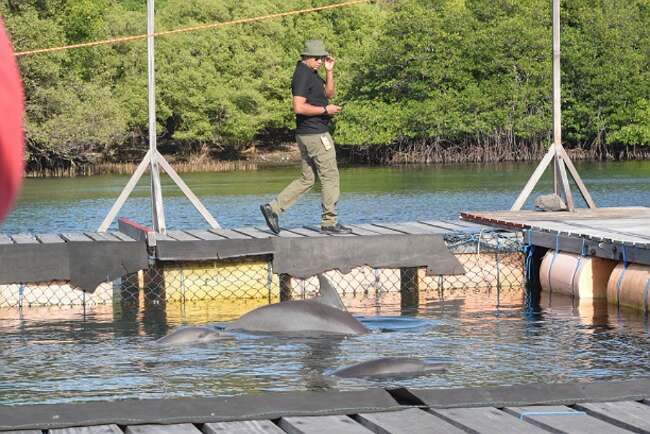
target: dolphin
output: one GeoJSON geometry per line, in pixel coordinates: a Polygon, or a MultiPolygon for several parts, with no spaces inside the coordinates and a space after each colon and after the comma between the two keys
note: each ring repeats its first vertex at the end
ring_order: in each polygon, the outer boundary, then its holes
{"type": "Polygon", "coordinates": [[[156,343],[163,345],[178,345],[204,343],[220,340],[233,339],[232,336],[224,335],[217,330],[208,327],[198,326],[186,326],[176,328],[169,334],[157,340],[156,343]]]}
{"type": "Polygon", "coordinates": [[[331,284],[328,278],[321,274],[317,275],[319,282],[319,296],[312,299],[321,303],[329,305],[343,311],[348,311],[338,294],[338,292],[331,284]]]}
{"type": "Polygon", "coordinates": [[[416,376],[428,374],[434,372],[445,372],[450,365],[443,363],[429,363],[419,359],[404,357],[384,357],[363,362],[336,370],[330,374],[342,378],[371,377],[395,377],[416,376]]]}
{"type": "Polygon", "coordinates": [[[338,294],[325,276],[319,274],[320,290],[320,296],[310,300],[287,301],[263,306],[247,313],[234,322],[225,325],[224,331],[240,331],[261,334],[277,334],[306,336],[323,335],[361,335],[371,332],[347,311],[338,294]]]}
{"type": "Polygon", "coordinates": [[[322,335],[360,335],[369,333],[369,330],[350,314],[328,305],[311,300],[303,301],[288,301],[264,306],[247,313],[237,320],[225,326],[225,331],[241,331],[259,334],[284,334],[305,336],[322,335]]]}

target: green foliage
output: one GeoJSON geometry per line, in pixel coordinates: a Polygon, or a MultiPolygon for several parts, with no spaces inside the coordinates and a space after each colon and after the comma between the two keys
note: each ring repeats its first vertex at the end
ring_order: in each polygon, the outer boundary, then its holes
{"type": "Polygon", "coordinates": [[[635,145],[650,146],[650,99],[641,99],[635,104],[631,118],[631,122],[620,128],[609,136],[609,140],[613,142],[619,142],[626,145],[635,145]]]}
{"type": "Polygon", "coordinates": [[[572,142],[603,146],[607,143],[614,144],[623,136],[617,132],[633,121],[634,108],[640,98],[650,98],[650,53],[648,49],[648,25],[650,21],[647,1],[620,2],[613,0],[575,0],[569,3],[565,14],[568,25],[564,33],[565,53],[563,64],[565,120],[566,138],[572,142]]]}
{"type": "MultiPolygon", "coordinates": [[[[448,143],[463,147],[494,143],[515,149],[547,142],[551,128],[551,21],[549,0],[406,0],[370,4],[156,38],[157,131],[161,145],[180,151],[199,146],[238,151],[256,140],[293,129],[289,81],[304,38],[321,38],[336,58],[337,97],[333,102],[345,106],[336,123],[337,142],[362,147],[405,141],[448,143]]],[[[650,7],[647,0],[573,0],[562,2],[563,125],[566,145],[596,149],[602,156],[614,145],[650,146],[650,7]]],[[[31,148],[68,152],[95,152],[118,156],[121,146],[146,150],[147,122],[146,41],[132,42],[23,57],[19,60],[25,86],[27,115],[26,132],[31,148]]],[[[16,51],[146,33],[146,3],[132,0],[5,0],[0,7],[16,51]]],[[[162,30],[264,15],[330,3],[324,0],[260,0],[256,1],[162,0],[156,1],[156,29],[162,30]]]]}

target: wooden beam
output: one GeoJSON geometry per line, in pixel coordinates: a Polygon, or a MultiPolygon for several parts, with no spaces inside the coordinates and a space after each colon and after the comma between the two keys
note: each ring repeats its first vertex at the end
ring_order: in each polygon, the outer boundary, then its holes
{"type": "Polygon", "coordinates": [[[525,203],[548,166],[555,155],[555,150],[553,146],[551,146],[533,173],[511,208],[511,211],[519,211],[525,203]]]}
{"type": "Polygon", "coordinates": [[[575,206],[570,184],[567,176],[564,161],[562,158],[556,155],[556,160],[561,182],[566,201],[567,209],[572,212],[575,211],[575,206]]]}
{"type": "Polygon", "coordinates": [[[164,234],[166,231],[166,224],[163,201],[158,162],[157,151],[154,150],[150,163],[151,192],[152,220],[152,224],[154,232],[164,234]]]}
{"type": "Polygon", "coordinates": [[[113,221],[135,187],[149,164],[151,159],[151,151],[148,151],[128,182],[120,194],[112,207],[97,230],[99,232],[106,232],[113,221]]]}
{"type": "Polygon", "coordinates": [[[581,178],[579,175],[577,170],[571,161],[563,146],[561,146],[559,150],[571,175],[588,207],[593,209],[597,208],[597,207],[581,178]]]}
{"type": "Polygon", "coordinates": [[[561,125],[561,60],[560,37],[560,0],[553,0],[552,9],[552,28],[553,50],[553,69],[552,73],[553,83],[553,141],[554,145],[558,146],[562,144],[561,125]]]}
{"type": "Polygon", "coordinates": [[[148,233],[152,232],[152,229],[148,227],[126,218],[119,218],[118,221],[119,231],[134,239],[138,241],[147,241],[148,237],[148,233]]]}
{"type": "Polygon", "coordinates": [[[155,20],[154,0],[147,0],[147,53],[148,65],[147,69],[148,75],[148,119],[149,151],[151,152],[150,167],[151,188],[152,224],[154,231],[160,233],[166,233],[166,227],[160,178],[157,155],[156,111],[155,78],[155,44],[154,42],[155,20]]]}
{"type": "Polygon", "coordinates": [[[190,202],[206,221],[212,229],[220,229],[221,227],[215,218],[211,214],[198,198],[186,184],[169,163],[156,151],[158,161],[160,165],[186,196],[190,202]]]}

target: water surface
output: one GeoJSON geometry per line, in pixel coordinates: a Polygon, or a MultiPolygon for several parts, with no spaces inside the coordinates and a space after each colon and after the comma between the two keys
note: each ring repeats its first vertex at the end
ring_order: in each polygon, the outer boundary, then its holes
{"type": "Polygon", "coordinates": [[[41,308],[0,313],[0,404],[48,403],[131,398],[164,398],[188,396],[222,396],[269,391],[338,389],[347,390],[395,386],[422,388],[459,387],[624,379],[650,375],[650,338],[647,318],[632,312],[618,312],[607,306],[574,305],[566,298],[542,299],[542,308],[532,311],[524,307],[520,290],[511,290],[500,293],[498,305],[495,292],[472,293],[443,301],[430,293],[418,311],[401,313],[390,297],[375,309],[352,309],[376,333],[350,338],[293,338],[235,335],[235,339],[194,346],[159,346],[154,341],[179,324],[205,324],[233,319],[215,304],[168,305],[166,311],[157,315],[135,314],[104,306],[86,310],[41,308]],[[452,364],[448,372],[407,379],[339,379],[326,375],[333,369],[374,358],[388,356],[411,356],[452,364]]]}
{"type": "MultiPolygon", "coordinates": [[[[395,294],[385,294],[378,303],[351,299],[352,309],[369,327],[386,331],[345,339],[320,338],[300,339],[238,335],[233,341],[175,348],[157,346],[154,341],[180,324],[204,324],[232,320],[234,311],[242,311],[219,303],[169,304],[160,312],[122,310],[119,304],[86,308],[0,309],[0,404],[71,402],[106,399],[233,395],[271,390],[316,390],[332,388],[349,390],[396,385],[411,387],[458,387],[635,378],[650,375],[650,337],[647,317],[631,311],[617,311],[607,306],[576,305],[562,297],[542,298],[540,307],[530,308],[524,302],[524,290],[519,289],[497,292],[457,291],[422,295],[423,303],[417,311],[402,312],[395,294]],[[374,381],[349,379],[339,380],[326,375],[333,369],[379,356],[415,356],[453,364],[448,373],[408,379],[374,381]]],[[[460,210],[492,210],[509,208],[535,166],[531,164],[408,168],[343,168],[340,213],[344,222],[399,221],[457,217],[460,210]]],[[[0,229],[5,233],[95,230],[128,179],[124,177],[104,176],[87,178],[27,180],[17,207],[0,229]]],[[[264,225],[257,206],[273,197],[297,172],[296,168],[251,172],[186,175],[182,176],[224,227],[264,225]]],[[[650,201],[650,162],[577,165],[596,202],[601,206],[649,205],[650,201]]],[[[165,177],[165,206],[169,228],[201,228],[206,224],[165,177]]],[[[316,190],[281,217],[283,226],[318,225],[319,196],[316,190]]],[[[120,214],[149,224],[147,185],[143,181],[120,214]]],[[[540,187],[546,193],[551,187],[548,175],[540,187]]]]}
{"type": "MultiPolygon", "coordinates": [[[[509,209],[534,169],[532,164],[490,164],[492,165],[432,166],[413,168],[341,168],[342,196],[339,205],[340,218],[343,222],[360,223],[375,221],[407,221],[420,219],[457,218],[459,211],[509,209]]],[[[36,232],[93,231],[98,227],[128,180],[126,176],[97,176],[82,178],[52,179],[27,179],[17,207],[0,228],[4,233],[36,232]]],[[[298,174],[298,168],[291,167],[247,172],[207,173],[182,174],[184,179],[223,227],[265,225],[258,204],[269,201],[298,174]]],[[[576,165],[598,206],[650,205],[650,162],[583,163],[576,165]]],[[[168,228],[201,228],[207,225],[169,178],[163,176],[166,219],[168,228]]],[[[320,220],[319,190],[315,189],[282,216],[281,225],[286,226],[318,225],[320,220]]],[[[150,203],[148,197],[148,180],[144,177],[119,215],[150,225],[150,203]]],[[[552,188],[549,170],[537,190],[547,194],[552,188]]]]}

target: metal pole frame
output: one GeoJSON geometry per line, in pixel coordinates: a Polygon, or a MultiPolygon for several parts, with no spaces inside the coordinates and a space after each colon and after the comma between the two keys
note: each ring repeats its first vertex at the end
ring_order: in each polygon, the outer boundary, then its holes
{"type": "Polygon", "coordinates": [[[157,233],[166,233],[166,227],[162,191],[159,168],[162,168],[171,178],[212,228],[219,229],[220,225],[198,198],[184,182],[162,155],[157,151],[156,134],[155,78],[154,22],[154,0],[147,0],[147,44],[148,66],[148,105],[149,127],[149,149],[129,181],[120,194],[109,212],[99,227],[97,232],[106,232],[113,221],[135,187],[148,166],[150,170],[150,192],[153,230],[157,233]]]}
{"type": "Polygon", "coordinates": [[[519,211],[530,195],[551,161],[554,161],[554,190],[555,194],[564,196],[568,210],[575,211],[575,205],[567,172],[567,168],[585,202],[589,208],[597,208],[562,144],[561,127],[561,66],[560,61],[561,57],[560,42],[560,0],[552,0],[552,8],[553,26],[552,30],[553,52],[553,143],[531,176],[511,208],[511,211],[519,211]]]}

